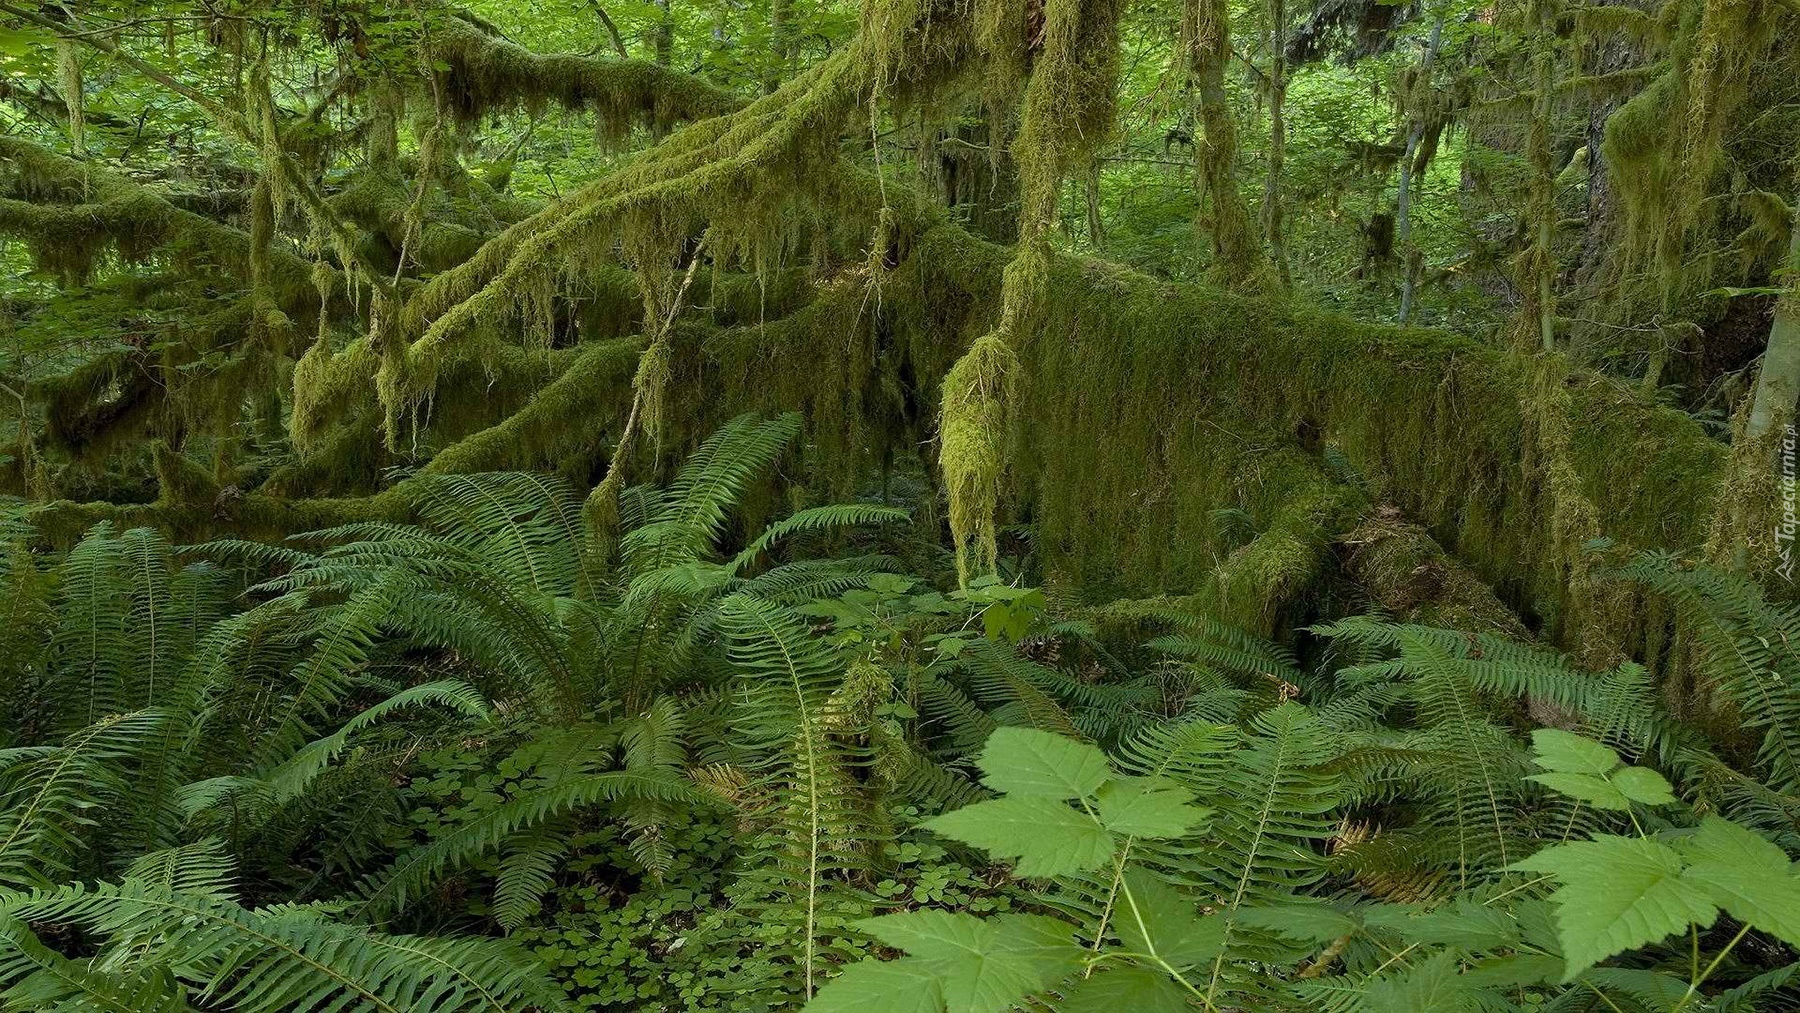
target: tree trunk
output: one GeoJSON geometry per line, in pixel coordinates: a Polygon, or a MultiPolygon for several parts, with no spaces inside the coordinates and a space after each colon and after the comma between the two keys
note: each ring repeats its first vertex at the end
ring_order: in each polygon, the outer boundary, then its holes
{"type": "Polygon", "coordinates": [[[1194,139],[1200,205],[1195,223],[1197,231],[1211,235],[1210,277],[1218,284],[1237,290],[1260,288],[1271,274],[1258,229],[1242,197],[1236,174],[1237,146],[1236,126],[1225,89],[1225,69],[1230,57],[1228,8],[1222,0],[1185,0],[1183,33],[1192,84],[1198,96],[1198,117],[1204,136],[1194,139]],[[1210,228],[1205,219],[1210,207],[1210,228]]]}
{"type": "Polygon", "coordinates": [[[770,0],[770,23],[771,45],[774,63],[763,84],[765,94],[771,94],[777,89],[788,72],[793,50],[792,0],[770,0]]]}
{"type": "Polygon", "coordinates": [[[1285,243],[1283,207],[1280,189],[1285,159],[1285,107],[1287,64],[1285,53],[1287,41],[1287,14],[1285,0],[1266,0],[1271,28],[1271,61],[1267,87],[1270,118],[1270,135],[1262,211],[1264,231],[1268,239],[1270,253],[1282,287],[1291,285],[1291,276],[1285,243]]]}
{"type": "MultiPolygon", "coordinates": [[[[1574,274],[1574,283],[1589,295],[1600,295],[1591,288],[1599,283],[1602,270],[1619,241],[1618,196],[1603,153],[1606,122],[1622,103],[1622,96],[1602,90],[1593,96],[1588,111],[1585,140],[1588,157],[1588,186],[1585,204],[1586,221],[1580,259],[1574,274]]],[[[1583,74],[1597,77],[1622,71],[1644,63],[1643,43],[1624,31],[1614,31],[1607,34],[1583,74]]],[[[1624,6],[1641,9],[1639,0],[1597,0],[1596,6],[1624,6]]]]}
{"type": "MultiPolygon", "coordinates": [[[[1410,210],[1417,154],[1426,129],[1425,117],[1415,110],[1400,170],[1400,176],[1396,207],[1396,232],[1404,272],[1398,320],[1402,325],[1408,322],[1422,263],[1413,245],[1410,210]]],[[[1432,88],[1431,73],[1441,42],[1444,20],[1441,16],[1434,21],[1429,40],[1420,64],[1417,88],[1428,91],[1432,88]]]]}
{"type": "Polygon", "coordinates": [[[1555,350],[1556,276],[1555,223],[1555,167],[1550,135],[1555,83],[1555,20],[1553,0],[1534,0],[1529,9],[1533,90],[1532,116],[1527,135],[1527,153],[1533,172],[1527,207],[1529,244],[1520,259],[1519,288],[1523,295],[1519,328],[1521,348],[1534,343],[1545,352],[1555,350]]]}
{"type": "Polygon", "coordinates": [[[655,62],[665,67],[671,64],[674,34],[671,5],[672,0],[654,0],[661,13],[660,20],[656,28],[654,39],[655,62]]]}
{"type": "Polygon", "coordinates": [[[1753,441],[1762,438],[1778,418],[1791,415],[1800,389],[1800,187],[1797,187],[1790,233],[1787,267],[1790,272],[1784,292],[1777,304],[1746,430],[1746,437],[1753,441]]]}

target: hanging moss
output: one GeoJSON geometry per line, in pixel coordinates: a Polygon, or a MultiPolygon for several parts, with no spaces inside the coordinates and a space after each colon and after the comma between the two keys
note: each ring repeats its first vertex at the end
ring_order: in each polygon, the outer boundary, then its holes
{"type": "Polygon", "coordinates": [[[1180,43],[1198,100],[1198,115],[1204,134],[1196,149],[1202,206],[1196,213],[1196,229],[1208,238],[1212,255],[1207,269],[1214,280],[1225,287],[1249,292],[1272,291],[1279,280],[1263,247],[1262,236],[1243,199],[1235,170],[1238,155],[1236,123],[1225,92],[1226,69],[1231,57],[1228,8],[1222,0],[1184,0],[1180,43]]]}
{"type": "Polygon", "coordinates": [[[1016,382],[1016,343],[1026,340],[1023,319],[1043,297],[1050,254],[1045,236],[1054,220],[1062,179],[1085,162],[1112,131],[1117,80],[1117,8],[1116,4],[1047,0],[1038,13],[1043,21],[1034,34],[1025,10],[993,2],[984,26],[991,60],[1004,73],[1024,52],[1031,56],[1030,78],[1025,87],[1020,131],[1012,146],[1021,184],[1020,242],[1003,284],[1001,317],[994,331],[977,340],[944,381],[940,461],[950,502],[949,518],[960,580],[966,584],[974,566],[991,572],[995,562],[994,513],[998,507],[1010,407],[1016,382]]]}
{"type": "Polygon", "coordinates": [[[407,304],[400,318],[405,333],[419,335],[398,354],[390,369],[389,414],[401,414],[430,393],[436,358],[478,323],[514,323],[530,333],[541,333],[545,308],[559,287],[591,277],[618,241],[627,243],[633,265],[643,267],[674,260],[682,240],[709,225],[713,258],[723,264],[746,263],[766,276],[795,237],[812,234],[821,186],[832,186],[837,152],[823,140],[835,137],[855,99],[852,57],[840,54],[735,114],[693,125],[612,175],[504,231],[458,268],[439,275],[407,304]]]}
{"type": "Polygon", "coordinates": [[[1648,260],[1655,283],[1652,299],[1632,292],[1640,301],[1665,309],[1692,287],[1709,283],[1710,263],[1691,264],[1686,250],[1699,229],[1717,216],[1716,205],[1706,199],[1720,168],[1726,140],[1757,76],[1791,74],[1800,68],[1800,53],[1775,52],[1773,67],[1764,63],[1776,13],[1766,0],[1679,0],[1667,4],[1657,33],[1668,40],[1668,54],[1659,76],[1616,111],[1606,124],[1604,154],[1625,203],[1625,265],[1648,260]]]}
{"type": "MultiPolygon", "coordinates": [[[[110,250],[127,263],[143,263],[155,257],[166,258],[181,274],[231,278],[249,283],[254,243],[248,233],[179,207],[151,189],[105,169],[56,154],[19,137],[0,137],[0,221],[0,234],[18,237],[40,253],[40,264],[74,282],[85,279],[103,253],[110,250]]],[[[293,318],[309,317],[317,309],[312,265],[287,250],[273,248],[268,257],[269,289],[277,307],[293,318]]]]}
{"type": "Polygon", "coordinates": [[[980,337],[944,378],[940,459],[950,499],[949,519],[956,547],[959,579],[966,584],[974,570],[990,572],[996,564],[996,519],[1008,429],[1004,406],[1015,400],[1018,359],[1003,332],[994,331],[980,337]]]}
{"type": "Polygon", "coordinates": [[[161,406],[157,382],[143,355],[118,353],[92,359],[64,375],[39,379],[30,393],[45,404],[45,446],[82,461],[101,462],[118,447],[142,438],[145,427],[161,406]]]}

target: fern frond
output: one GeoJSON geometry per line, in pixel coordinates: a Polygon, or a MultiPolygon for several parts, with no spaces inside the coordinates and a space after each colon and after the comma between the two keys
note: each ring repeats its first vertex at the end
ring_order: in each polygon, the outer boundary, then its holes
{"type": "Polygon", "coordinates": [[[580,501],[572,488],[560,477],[529,472],[502,472],[498,473],[425,475],[407,486],[423,523],[486,559],[493,568],[540,595],[590,594],[592,590],[582,569],[580,501]]]}
{"type": "Polygon", "coordinates": [[[553,886],[555,868],[570,849],[568,828],[552,822],[515,836],[505,845],[495,882],[493,910],[494,917],[505,930],[516,929],[541,909],[543,895],[553,886]]]}
{"type": "Polygon", "coordinates": [[[839,504],[804,509],[770,525],[729,563],[728,569],[734,576],[755,563],[759,556],[770,551],[778,541],[793,534],[854,526],[907,522],[911,517],[904,509],[868,504],[839,504]]]}
{"type": "Polygon", "coordinates": [[[402,853],[390,868],[367,879],[363,886],[358,916],[366,920],[382,920],[419,896],[435,882],[480,857],[494,853],[510,836],[537,826],[554,816],[582,807],[627,798],[696,803],[706,798],[686,783],[661,774],[613,771],[573,777],[537,788],[483,812],[430,843],[402,853]]]}
{"type": "Polygon", "coordinates": [[[61,746],[17,764],[8,772],[0,804],[0,886],[15,888],[49,885],[53,876],[70,873],[75,855],[85,849],[84,828],[95,825],[94,817],[110,806],[124,806],[130,796],[126,779],[128,764],[172,717],[161,710],[111,716],[70,735],[61,746]]]}
{"type": "Polygon", "coordinates": [[[770,466],[799,433],[799,416],[790,414],[766,421],[754,415],[738,416],[706,440],[685,462],[648,523],[630,531],[620,540],[621,557],[626,573],[635,574],[704,556],[722,534],[729,509],[748,487],[751,480],[770,466]]]}
{"type": "MultiPolygon", "coordinates": [[[[506,1013],[534,1005],[558,1009],[560,1001],[539,970],[507,946],[488,940],[438,940],[384,935],[327,920],[319,909],[297,906],[250,910],[216,894],[193,894],[128,879],[116,884],[81,885],[0,898],[0,918],[7,924],[69,924],[104,937],[115,958],[180,979],[194,1002],[228,1007],[241,1013],[295,1013],[320,1010],[360,1010],[384,1013],[448,1013],[479,1010],[506,1013]]],[[[19,962],[0,958],[0,966],[12,971],[19,962]]]]}
{"type": "Polygon", "coordinates": [[[835,886],[839,876],[868,866],[867,848],[874,842],[874,808],[864,800],[852,767],[861,760],[846,740],[858,731],[833,701],[845,666],[794,615],[777,605],[740,593],[722,601],[717,621],[739,681],[735,726],[743,734],[750,767],[760,775],[762,803],[754,815],[767,827],[756,839],[756,864],[747,876],[749,888],[762,896],[748,901],[763,924],[790,923],[799,940],[792,953],[800,969],[800,991],[809,998],[824,970],[823,959],[831,951],[822,932],[845,897],[835,886]]]}
{"type": "Polygon", "coordinates": [[[1684,571],[1670,555],[1644,554],[1620,571],[1622,578],[1646,586],[1670,602],[1710,683],[1740,712],[1744,728],[1763,732],[1758,757],[1771,787],[1790,793],[1800,791],[1800,649],[1800,607],[1769,601],[1755,583],[1705,567],[1684,571]]]}

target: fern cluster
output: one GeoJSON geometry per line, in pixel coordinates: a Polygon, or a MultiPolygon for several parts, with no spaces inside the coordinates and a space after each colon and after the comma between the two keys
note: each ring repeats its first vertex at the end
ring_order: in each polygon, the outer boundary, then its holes
{"type": "Polygon", "coordinates": [[[1337,617],[1275,644],[1169,602],[1133,606],[1134,634],[1103,633],[1021,582],[897,573],[903,511],[877,501],[799,509],[768,522],[748,507],[798,436],[796,419],[743,417],[721,429],[665,485],[624,490],[618,527],[595,527],[562,479],[518,473],[423,477],[408,484],[414,523],[366,523],[306,533],[279,545],[231,541],[176,547],[152,530],[97,527],[64,557],[35,555],[21,531],[4,559],[8,652],[0,661],[8,740],[0,752],[0,1009],[539,1010],[604,991],[622,1009],[639,993],[697,1010],[1458,1010],[1531,1008],[1629,1011],[1778,1008],[1795,997],[1800,830],[1798,610],[1730,576],[1645,556],[1612,576],[1667,604],[1673,634],[1657,654],[1594,673],[1545,648],[1369,616],[1337,617]],[[1722,738],[1674,711],[1657,673],[1675,659],[1710,679],[1712,707],[1737,731],[1722,738]],[[588,958],[561,926],[628,925],[652,951],[588,958]],[[672,977],[642,990],[591,963],[672,977]]]}

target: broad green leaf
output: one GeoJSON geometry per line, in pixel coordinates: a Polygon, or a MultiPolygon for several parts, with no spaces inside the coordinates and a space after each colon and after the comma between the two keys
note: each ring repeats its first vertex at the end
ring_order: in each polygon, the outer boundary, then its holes
{"type": "Polygon", "coordinates": [[[1016,874],[1023,877],[1049,877],[1099,869],[1110,860],[1116,843],[1112,835],[1092,818],[1051,797],[1007,797],[966,806],[924,822],[923,826],[944,836],[985,849],[993,858],[1013,861],[1016,874]]]}
{"type": "Polygon", "coordinates": [[[1630,766],[1616,772],[1608,778],[1612,785],[1632,801],[1647,805],[1667,805],[1677,802],[1670,784],[1661,774],[1652,769],[1638,766],[1630,766]]]}
{"type": "Polygon", "coordinates": [[[1297,901],[1288,904],[1240,909],[1232,918],[1235,922],[1273,932],[1304,942],[1323,943],[1353,934],[1360,925],[1354,918],[1323,903],[1297,901]]]}
{"type": "Polygon", "coordinates": [[[1550,728],[1539,728],[1532,732],[1534,762],[1545,770],[1558,772],[1597,775],[1605,775],[1621,764],[1616,752],[1602,744],[1566,731],[1550,728]]]}
{"type": "Polygon", "coordinates": [[[1115,834],[1156,839],[1180,836],[1206,817],[1206,811],[1192,805],[1193,794],[1162,778],[1130,777],[1113,779],[1098,790],[1098,809],[1101,822],[1115,834]]]}
{"type": "Polygon", "coordinates": [[[1746,828],[1716,816],[1707,817],[1693,836],[1677,841],[1676,847],[1691,861],[1682,878],[1700,887],[1717,904],[1736,918],[1800,947],[1800,878],[1795,877],[1792,864],[1780,848],[1746,828]]]}
{"type": "Polygon", "coordinates": [[[1629,810],[1631,800],[1617,787],[1605,778],[1588,774],[1557,772],[1528,775],[1525,779],[1543,784],[1559,794],[1608,810],[1629,810]]]}
{"type": "Polygon", "coordinates": [[[1565,961],[1559,957],[1543,954],[1519,953],[1504,956],[1488,957],[1477,961],[1463,973],[1472,986],[1488,988],[1507,988],[1556,983],[1561,981],[1565,972],[1565,961]]]}
{"type": "Polygon", "coordinates": [[[1510,911],[1484,905],[1467,897],[1457,897],[1450,905],[1423,912],[1396,905],[1383,905],[1367,910],[1362,917],[1367,925],[1396,932],[1409,943],[1449,946],[1465,952],[1493,951],[1516,946],[1520,938],[1520,926],[1510,911]]]}
{"type": "Polygon", "coordinates": [[[1158,957],[1174,967],[1183,968],[1210,961],[1223,947],[1225,922],[1222,917],[1198,917],[1197,902],[1141,869],[1132,869],[1125,876],[1124,887],[1115,901],[1114,928],[1126,950],[1158,957]]]}
{"type": "Polygon", "coordinates": [[[804,1007],[805,1013],[940,1013],[943,998],[937,975],[927,962],[909,959],[886,962],[870,958],[844,968],[840,974],[825,985],[804,1007]]]}
{"type": "Polygon", "coordinates": [[[1056,1005],[1057,1013],[1186,1013],[1190,1008],[1188,991],[1162,970],[1131,965],[1101,970],[1065,989],[1062,1002],[1056,1005]]]}
{"type": "Polygon", "coordinates": [[[906,963],[922,964],[935,974],[947,1013],[1000,1013],[1030,994],[1044,990],[1081,966],[1086,952],[1073,941],[1074,926],[1054,918],[1032,915],[1002,915],[986,919],[963,913],[927,910],[878,917],[857,922],[856,926],[886,944],[912,955],[906,963]]]}
{"type": "Polygon", "coordinates": [[[1729,865],[1757,875],[1777,878],[1789,876],[1794,868],[1786,853],[1777,845],[1743,826],[1718,816],[1706,816],[1692,834],[1674,839],[1673,846],[1692,864],[1711,863],[1729,865]]]}
{"type": "Polygon", "coordinates": [[[1565,980],[1570,980],[1603,959],[1686,930],[1690,923],[1706,928],[1717,918],[1717,908],[1704,888],[1683,878],[1682,856],[1669,846],[1654,841],[1606,835],[1591,840],[1550,847],[1512,866],[1516,869],[1554,874],[1561,884],[1553,894],[1558,935],[1567,963],[1565,980]]]}
{"type": "Polygon", "coordinates": [[[977,762],[984,775],[982,780],[987,786],[1010,795],[1031,796],[1066,800],[1094,795],[1110,774],[1105,755],[1094,746],[1048,732],[1016,727],[1001,727],[993,732],[977,762]]]}

